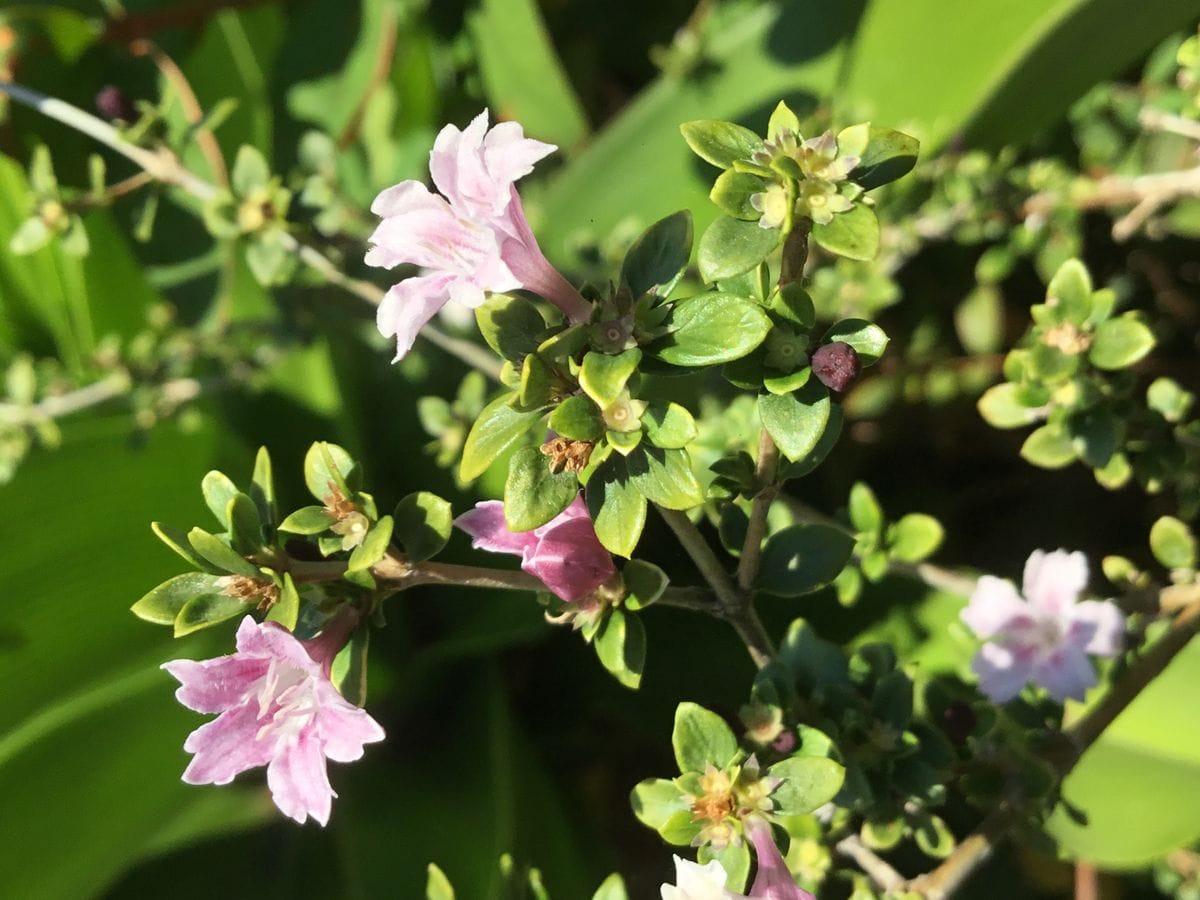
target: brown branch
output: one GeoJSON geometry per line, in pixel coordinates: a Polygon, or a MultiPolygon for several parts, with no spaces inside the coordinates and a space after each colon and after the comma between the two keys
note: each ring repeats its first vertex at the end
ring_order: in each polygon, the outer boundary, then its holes
{"type": "MultiPolygon", "coordinates": [[[[167,83],[174,89],[180,100],[185,119],[194,127],[203,122],[204,112],[187,78],[173,59],[149,39],[138,39],[130,43],[130,52],[137,57],[149,56],[167,83]]],[[[223,188],[229,188],[229,175],[222,152],[211,130],[205,127],[195,129],[196,140],[208,164],[211,174],[223,188]]]]}
{"type": "Polygon", "coordinates": [[[863,844],[857,835],[850,835],[840,840],[835,846],[836,851],[853,860],[873,881],[882,891],[894,891],[902,889],[906,882],[905,877],[863,844]]]}
{"type": "Polygon", "coordinates": [[[179,4],[169,8],[128,14],[118,19],[110,20],[100,38],[102,42],[123,44],[139,38],[146,38],[162,30],[177,27],[196,27],[204,24],[214,15],[225,10],[242,10],[281,0],[195,0],[195,2],[179,4]]]}
{"type": "Polygon", "coordinates": [[[370,101],[379,88],[386,82],[391,72],[397,44],[399,28],[399,12],[396,2],[384,6],[380,41],[370,77],[349,121],[336,140],[336,146],[339,151],[345,151],[354,143],[358,136],[370,101]]]}

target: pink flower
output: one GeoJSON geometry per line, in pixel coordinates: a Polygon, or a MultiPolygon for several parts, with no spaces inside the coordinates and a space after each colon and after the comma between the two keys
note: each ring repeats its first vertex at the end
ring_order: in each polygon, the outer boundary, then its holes
{"type": "Polygon", "coordinates": [[[203,661],[173,660],[161,666],[182,683],[175,696],[185,706],[200,713],[219,713],[218,717],[190,734],[183,747],[194,756],[181,778],[189,784],[226,784],[243,771],[266,764],[268,784],[277,807],[300,824],[309,816],[324,826],[328,822],[334,792],[327,778],[326,759],[347,763],[361,758],[364,744],[384,739],[384,731],[367,713],[345,700],[331,683],[328,672],[335,649],[320,638],[311,643],[319,658],[314,659],[305,645],[276,623],[257,624],[249,615],[239,625],[234,654],[203,661]]]}
{"type": "Polygon", "coordinates": [[[403,357],[412,346],[419,331],[450,299],[469,307],[479,307],[487,293],[527,288],[553,303],[574,323],[590,319],[591,307],[544,257],[526,219],[514,182],[532,171],[534,164],[555,150],[553,145],[525,138],[519,123],[503,122],[489,130],[486,109],[463,132],[449,124],[439,134],[430,155],[430,174],[441,195],[433,193],[418,181],[405,181],[381,192],[372,205],[372,211],[383,219],[371,237],[366,263],[390,269],[403,263],[421,266],[423,274],[397,283],[388,292],[378,310],[377,323],[382,334],[397,340],[397,360],[403,357]]]}
{"type": "Polygon", "coordinates": [[[577,497],[565,510],[545,525],[528,532],[511,532],[505,523],[502,501],[487,501],[477,504],[474,509],[458,517],[453,524],[473,537],[472,546],[479,549],[522,556],[521,569],[541,580],[550,591],[566,602],[577,601],[587,596],[613,576],[616,570],[611,556],[599,542],[582,498],[577,497]]]}
{"type": "Polygon", "coordinates": [[[661,900],[814,900],[813,895],[802,889],[796,884],[774,840],[770,825],[760,817],[752,816],[745,821],[746,833],[754,847],[757,860],[757,873],[749,894],[745,895],[726,890],[726,874],[719,861],[713,860],[702,866],[675,856],[676,884],[661,886],[661,900]]]}
{"type": "Polygon", "coordinates": [[[1082,553],[1059,550],[1050,553],[1033,551],[1024,568],[1024,598],[1010,582],[989,576],[981,577],[961,617],[984,641],[971,666],[979,678],[980,689],[995,703],[1010,701],[1030,680],[1044,687],[1056,700],[1083,700],[1087,689],[1096,684],[1096,673],[1087,654],[1111,657],[1121,652],[1124,633],[1124,616],[1112,601],[1077,601],[1088,581],[1087,559],[1082,553]]]}

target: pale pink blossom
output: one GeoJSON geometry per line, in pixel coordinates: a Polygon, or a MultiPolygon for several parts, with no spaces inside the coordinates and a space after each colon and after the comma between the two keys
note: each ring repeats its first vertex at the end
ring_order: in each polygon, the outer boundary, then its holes
{"type": "Polygon", "coordinates": [[[197,712],[220,714],[190,734],[183,748],[194,755],[182,777],[189,784],[227,784],[239,773],[266,764],[268,785],[278,809],[301,824],[310,816],[324,826],[328,820],[334,793],[327,776],[326,761],[351,762],[363,756],[363,744],[383,740],[384,730],[366,712],[343,699],[329,679],[329,666],[336,650],[344,641],[315,640],[308,647],[279,625],[269,622],[258,624],[247,615],[238,627],[235,653],[205,661],[173,660],[161,666],[182,684],[175,694],[181,704],[197,712]]]}
{"type": "Polygon", "coordinates": [[[546,588],[567,603],[583,599],[615,575],[615,567],[611,554],[599,543],[586,507],[581,497],[577,497],[566,509],[548,523],[531,531],[515,532],[509,530],[505,521],[502,501],[484,501],[456,519],[454,525],[471,535],[474,548],[521,556],[521,569],[542,581],[546,588]]]}
{"type": "Polygon", "coordinates": [[[755,849],[757,872],[749,894],[745,895],[726,889],[727,875],[720,863],[714,859],[703,866],[675,856],[676,885],[663,884],[661,888],[661,900],[814,900],[813,895],[798,886],[775,842],[770,825],[760,817],[752,816],[745,821],[745,831],[755,849]]]}
{"type": "Polygon", "coordinates": [[[489,293],[526,288],[556,305],[571,322],[588,321],[591,307],[544,257],[528,223],[514,183],[532,170],[535,163],[557,149],[552,145],[526,138],[516,122],[502,122],[489,130],[486,109],[464,131],[448,124],[438,136],[430,155],[430,176],[441,194],[435,194],[418,181],[404,181],[378,194],[371,210],[383,220],[371,236],[366,263],[390,269],[402,264],[418,265],[422,272],[391,287],[379,308],[376,321],[382,334],[397,340],[397,360],[407,354],[420,330],[450,299],[467,307],[478,307],[489,293]]]}
{"type": "Polygon", "coordinates": [[[1030,681],[1040,685],[1057,700],[1083,700],[1086,691],[1096,683],[1097,675],[1088,654],[1112,658],[1122,650],[1125,617],[1112,601],[1078,600],[1088,581],[1087,558],[1081,553],[1033,551],[1024,568],[1023,597],[1009,581],[989,576],[981,577],[961,617],[984,642],[972,663],[982,692],[998,704],[1012,699],[1030,681]]]}

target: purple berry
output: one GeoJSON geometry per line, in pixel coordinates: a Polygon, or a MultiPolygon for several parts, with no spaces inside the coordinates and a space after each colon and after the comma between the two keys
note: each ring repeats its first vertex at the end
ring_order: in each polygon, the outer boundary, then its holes
{"type": "Polygon", "coordinates": [[[120,88],[114,85],[107,85],[98,92],[95,99],[95,107],[100,116],[109,121],[119,120],[128,123],[134,123],[138,117],[136,110],[133,104],[120,88]]]}
{"type": "Polygon", "coordinates": [[[838,341],[822,346],[814,352],[811,358],[811,366],[818,379],[827,387],[836,392],[843,392],[853,384],[858,376],[861,368],[857,353],[852,346],[842,341],[838,341]]]}

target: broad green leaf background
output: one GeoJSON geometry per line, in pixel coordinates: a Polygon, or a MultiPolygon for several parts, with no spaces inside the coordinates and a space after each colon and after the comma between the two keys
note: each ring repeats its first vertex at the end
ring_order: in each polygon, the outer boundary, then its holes
{"type": "MultiPolygon", "coordinates": [[[[681,698],[736,711],[753,673],[736,639],[678,610],[647,610],[648,655],[639,694],[619,686],[566,629],[548,629],[531,597],[417,590],[388,610],[388,626],[372,642],[369,706],[390,735],[358,764],[330,767],[338,799],[327,830],[281,821],[259,776],[222,789],[183,786],[183,738],[204,719],[179,707],[161,661],[228,652],[235,623],[178,641],[127,613],[141,594],[185,567],[150,534],[151,520],[216,529],[199,493],[200,478],[214,466],[245,483],[258,445],[269,445],[285,503],[306,504],[299,462],[312,440],[339,441],[362,459],[382,508],[413,491],[437,491],[460,512],[476,499],[426,456],[414,406],[422,393],[452,398],[462,371],[426,347],[395,368],[371,329],[372,311],[325,287],[266,292],[173,201],[165,198],[151,243],[135,243],[126,207],[85,216],[93,253],[81,262],[52,247],[25,258],[7,252],[8,239],[30,212],[24,167],[34,143],[50,144],[61,181],[84,185],[90,142],[25,110],[0,106],[0,361],[18,352],[58,357],[69,375],[86,379],[97,344],[107,334],[134,335],[149,305],[167,298],[187,322],[205,321],[219,292],[235,321],[259,319],[301,327],[279,367],[254,387],[204,397],[194,431],[166,422],[141,439],[128,416],[106,408],[69,422],[60,450],[34,452],[0,494],[0,898],[419,896],[430,860],[439,864],[464,898],[506,898],[494,862],[505,851],[541,868],[556,898],[587,897],[613,869],[625,866],[631,896],[654,896],[670,871],[670,855],[636,824],[624,798],[638,780],[670,770],[672,712],[681,698]]],[[[1168,34],[1195,26],[1195,0],[1129,4],[1115,0],[779,0],[717,3],[701,27],[700,58],[690,71],[655,74],[646,61],[653,45],[669,44],[693,5],[613,3],[615,20],[645,24],[569,57],[557,45],[578,39],[557,2],[483,0],[454,4],[368,0],[226,3],[171,25],[185,3],[130,0],[130,15],[169,22],[152,36],[179,64],[205,108],[232,96],[239,106],[216,135],[229,163],[244,142],[286,170],[305,129],[348,129],[382,55],[390,49],[390,69],[359,111],[362,140],[338,156],[338,172],[360,206],[400,178],[424,177],[430,141],[447,120],[462,126],[484,106],[562,148],[552,173],[522,188],[547,255],[570,267],[584,244],[691,207],[698,236],[717,213],[706,197],[717,171],[691,155],[677,129],[686,120],[725,117],[761,131],[780,97],[800,111],[912,130],[926,155],[956,139],[984,148],[1022,145],[1063,120],[1068,106],[1098,81],[1125,72],[1168,34]]],[[[1200,722],[1193,712],[1200,653],[1193,646],[1086,757],[1066,784],[1066,796],[1091,817],[1085,828],[1056,815],[1049,828],[1070,853],[1113,867],[1135,866],[1200,836],[1200,722]]],[[[102,19],[104,4],[79,1],[0,8],[29,26],[34,42],[19,71],[22,81],[88,109],[101,85],[118,82],[139,98],[154,98],[162,84],[151,63],[128,54],[129,33],[102,19]]],[[[922,675],[964,670],[973,645],[955,624],[963,598],[886,583],[867,592],[863,625],[825,592],[764,603],[775,631],[800,614],[838,641],[890,640],[922,675]]],[[[673,578],[693,578],[681,556],[657,560],[673,578]]],[[[669,545],[662,523],[649,518],[644,545],[669,545]]],[[[473,559],[461,534],[451,538],[449,559],[473,559]]],[[[504,456],[480,482],[486,490],[504,480],[504,456]]],[[[184,162],[209,178],[206,158],[193,148],[184,162]]],[[[972,544],[950,542],[948,552],[970,559],[972,544]]],[[[108,158],[115,177],[132,174],[127,162],[108,158]]]]}

